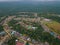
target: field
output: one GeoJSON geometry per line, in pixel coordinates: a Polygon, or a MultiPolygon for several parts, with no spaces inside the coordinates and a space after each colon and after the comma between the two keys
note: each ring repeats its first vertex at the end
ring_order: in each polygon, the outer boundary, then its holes
{"type": "Polygon", "coordinates": [[[60,23],[59,23],[55,21],[51,21],[53,22],[47,22],[45,23],[51,30],[52,31],[58,34],[60,34],[60,23]]]}

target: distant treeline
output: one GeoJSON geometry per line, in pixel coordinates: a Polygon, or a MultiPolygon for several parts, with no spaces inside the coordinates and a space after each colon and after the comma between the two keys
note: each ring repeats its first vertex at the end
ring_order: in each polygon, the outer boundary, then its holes
{"type": "Polygon", "coordinates": [[[18,15],[18,12],[40,12],[41,14],[41,12],[45,13],[49,13],[60,14],[60,2],[38,2],[40,3],[34,2],[0,2],[0,15],[18,15]]]}
{"type": "Polygon", "coordinates": [[[60,23],[60,18],[56,13],[55,15],[49,14],[43,14],[39,13],[38,15],[39,17],[43,17],[49,19],[51,19],[60,23]]]}

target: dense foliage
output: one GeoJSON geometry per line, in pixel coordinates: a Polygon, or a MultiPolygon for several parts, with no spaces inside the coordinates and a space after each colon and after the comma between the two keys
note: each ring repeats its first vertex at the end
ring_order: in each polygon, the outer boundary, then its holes
{"type": "Polygon", "coordinates": [[[16,40],[15,42],[16,39],[17,38],[13,37],[12,38],[8,40],[8,45],[16,45],[16,40]]]}
{"type": "Polygon", "coordinates": [[[2,25],[0,25],[0,32],[4,30],[2,25]]]}
{"type": "Polygon", "coordinates": [[[60,17],[57,15],[50,15],[52,14],[49,15],[45,14],[47,15],[43,14],[38,14],[38,16],[48,18],[46,19],[51,19],[60,23],[60,17]]]}
{"type": "Polygon", "coordinates": [[[59,7],[60,3],[60,2],[56,1],[58,2],[49,2],[51,1],[47,2],[27,2],[21,1],[23,2],[0,2],[0,6],[1,4],[0,9],[1,10],[0,15],[18,15],[18,12],[36,12],[45,13],[43,14],[48,13],[60,14],[60,5],[59,7]]]}
{"type": "Polygon", "coordinates": [[[27,41],[25,45],[29,45],[29,43],[27,41]]]}

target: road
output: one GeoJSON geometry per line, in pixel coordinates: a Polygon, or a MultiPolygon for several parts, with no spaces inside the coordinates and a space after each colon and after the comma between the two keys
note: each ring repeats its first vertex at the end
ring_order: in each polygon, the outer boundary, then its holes
{"type": "Polygon", "coordinates": [[[2,45],[6,40],[7,39],[11,37],[10,32],[9,34],[9,29],[5,28],[7,27],[6,24],[6,23],[12,19],[13,18],[6,18],[0,23],[3,25],[4,31],[9,35],[7,35],[0,41],[0,45],[2,45]]]}

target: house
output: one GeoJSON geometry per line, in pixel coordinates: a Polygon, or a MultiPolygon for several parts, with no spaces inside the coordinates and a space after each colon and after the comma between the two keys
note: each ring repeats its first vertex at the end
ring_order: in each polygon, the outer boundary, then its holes
{"type": "Polygon", "coordinates": [[[37,27],[32,27],[33,30],[37,29],[37,27]]]}
{"type": "Polygon", "coordinates": [[[60,36],[57,36],[58,39],[60,39],[60,36]]]}
{"type": "Polygon", "coordinates": [[[24,43],[20,42],[18,41],[20,40],[16,40],[16,45],[24,45],[24,43]]]}
{"type": "Polygon", "coordinates": [[[22,43],[17,41],[16,44],[17,45],[25,45],[22,43]]]}
{"type": "Polygon", "coordinates": [[[12,31],[11,34],[12,35],[16,33],[16,31],[12,31]]]}
{"type": "Polygon", "coordinates": [[[46,19],[45,17],[44,21],[50,22],[52,20],[50,19],[46,19]]]}

